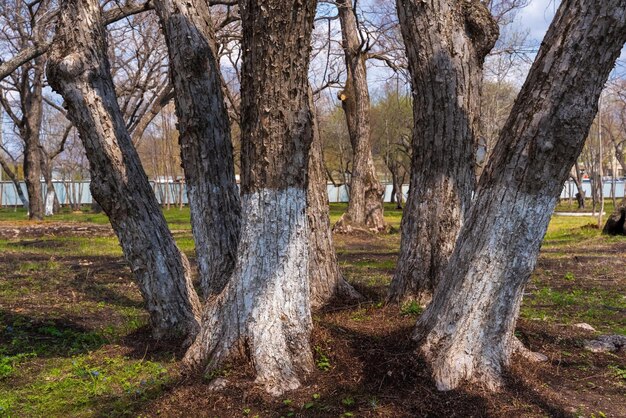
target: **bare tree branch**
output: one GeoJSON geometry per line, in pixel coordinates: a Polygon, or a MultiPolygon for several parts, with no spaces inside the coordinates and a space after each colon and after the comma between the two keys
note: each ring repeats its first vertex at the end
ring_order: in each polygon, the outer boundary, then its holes
{"type": "MultiPolygon", "coordinates": [[[[39,42],[35,41],[32,46],[22,49],[13,57],[7,61],[3,62],[0,61],[0,81],[7,77],[11,73],[24,64],[46,53],[52,42],[46,41],[39,42]]],[[[107,25],[118,21],[129,16],[154,9],[150,0],[143,3],[130,3],[123,6],[111,9],[104,13],[104,20],[107,25]]],[[[58,14],[58,11],[53,11],[45,19],[50,20],[58,14]]]]}

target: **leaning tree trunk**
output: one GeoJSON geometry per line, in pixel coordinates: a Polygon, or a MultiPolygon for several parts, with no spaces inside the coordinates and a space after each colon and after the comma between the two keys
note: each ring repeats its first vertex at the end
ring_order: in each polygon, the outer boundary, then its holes
{"type": "Polygon", "coordinates": [[[207,2],[194,0],[155,0],[154,5],[161,20],[169,52],[171,70],[170,74],[175,91],[176,112],[179,126],[181,154],[190,205],[192,227],[195,243],[202,291],[205,297],[221,292],[234,269],[240,232],[241,207],[235,177],[229,119],[222,92],[219,63],[209,9],[207,2]]]}
{"type": "MultiPolygon", "coordinates": [[[[41,167],[41,152],[40,135],[42,122],[43,108],[43,85],[44,61],[41,57],[35,60],[33,80],[31,88],[22,92],[24,104],[23,108],[25,112],[23,119],[24,123],[20,133],[24,141],[24,175],[29,204],[29,219],[42,220],[44,216],[44,206],[42,193],[41,178],[42,174],[41,167]]],[[[22,77],[28,77],[27,74],[22,77]]]]}
{"type": "MultiPolygon", "coordinates": [[[[314,117],[312,130],[313,138],[309,155],[308,170],[307,207],[307,216],[309,224],[310,238],[309,261],[309,274],[311,298],[311,307],[316,310],[335,298],[346,300],[354,300],[362,298],[345,279],[339,269],[330,226],[329,211],[329,204],[326,177],[323,162],[322,143],[316,116],[314,117]]],[[[310,99],[310,108],[315,112],[311,91],[309,91],[310,99]]]]}
{"type": "Polygon", "coordinates": [[[396,161],[393,164],[393,169],[390,169],[392,177],[393,189],[391,195],[395,197],[396,209],[403,209],[402,180],[401,182],[400,177],[397,171],[399,170],[399,165],[396,161]]]}
{"type": "Polygon", "coordinates": [[[50,85],[63,96],[68,108],[68,116],[78,130],[90,163],[92,194],[108,216],[137,281],[150,315],[153,332],[157,337],[192,336],[197,332],[200,304],[192,285],[189,265],[185,256],[177,247],[157,202],[125,126],[116,98],[108,60],[105,31],[98,0],[66,0],[61,2],[59,21],[49,60],[47,73],[50,85]]]}
{"type": "Polygon", "coordinates": [[[626,39],[626,0],[565,0],[561,4],[511,113],[478,186],[476,197],[460,233],[456,246],[431,303],[418,321],[415,336],[432,370],[438,387],[443,390],[453,389],[466,379],[494,388],[500,384],[502,367],[509,364],[512,353],[519,345],[513,334],[525,284],[533,269],[551,216],[571,167],[581,150],[597,109],[599,95],[626,39]]]}
{"type": "Polygon", "coordinates": [[[240,0],[243,34],[242,47],[243,55],[241,96],[242,104],[242,231],[235,270],[224,290],[219,296],[209,299],[204,313],[201,332],[184,358],[187,366],[199,366],[208,362],[208,370],[215,370],[231,357],[241,355],[254,366],[257,382],[274,395],[299,387],[301,377],[312,369],[313,363],[309,340],[311,328],[309,285],[309,230],[306,209],[307,169],[309,150],[312,139],[312,110],[309,105],[307,76],[311,36],[316,0],[240,0]]]}
{"type": "Polygon", "coordinates": [[[585,192],[582,183],[582,174],[579,163],[576,161],[574,165],[575,176],[570,176],[574,182],[576,186],[577,190],[576,198],[579,209],[585,209],[585,192]]]}
{"type": "Polygon", "coordinates": [[[350,182],[350,196],[347,211],[337,223],[333,229],[338,232],[349,232],[354,229],[364,229],[376,232],[384,231],[386,227],[383,214],[383,200],[384,188],[378,180],[372,154],[370,118],[370,101],[366,73],[365,59],[362,49],[357,22],[351,0],[340,0],[337,2],[342,31],[342,41],[345,58],[347,74],[345,88],[339,95],[346,118],[348,130],[353,152],[353,161],[350,182]]]}
{"type": "Polygon", "coordinates": [[[428,303],[453,250],[456,239],[470,205],[475,182],[475,162],[474,151],[479,128],[483,60],[498,38],[498,26],[484,5],[478,0],[461,2],[448,0],[421,2],[413,0],[397,0],[398,13],[411,71],[414,123],[412,149],[412,163],[409,193],[402,220],[401,249],[396,271],[389,292],[389,300],[396,302],[415,300],[422,304],[428,303]]]}

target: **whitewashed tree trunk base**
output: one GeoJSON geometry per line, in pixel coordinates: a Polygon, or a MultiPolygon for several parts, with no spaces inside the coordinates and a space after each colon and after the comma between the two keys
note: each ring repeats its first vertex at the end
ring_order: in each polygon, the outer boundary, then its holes
{"type": "Polygon", "coordinates": [[[263,190],[242,196],[243,220],[239,256],[234,272],[225,289],[219,296],[209,299],[207,308],[203,317],[203,329],[185,357],[185,364],[192,367],[202,366],[208,361],[207,372],[218,370],[229,359],[241,357],[251,362],[256,372],[256,383],[264,386],[267,392],[275,396],[300,387],[300,377],[312,371],[313,361],[309,340],[312,323],[310,315],[308,272],[308,222],[306,214],[306,191],[295,188],[284,190],[263,190]]]}
{"type": "Polygon", "coordinates": [[[54,213],[54,203],[55,195],[54,191],[47,191],[46,195],[45,206],[45,216],[52,216],[54,213]]]}
{"type": "Polygon", "coordinates": [[[455,389],[463,381],[474,382],[493,391],[501,386],[501,374],[503,367],[509,366],[512,353],[519,350],[522,345],[513,333],[521,302],[525,280],[534,268],[537,254],[556,201],[552,196],[513,195],[504,187],[491,189],[492,205],[474,206],[470,211],[481,232],[480,240],[471,246],[463,245],[467,237],[462,235],[459,239],[460,246],[454,253],[436,293],[447,294],[446,298],[435,296],[432,303],[418,320],[414,338],[421,343],[421,351],[431,364],[437,387],[441,390],[455,389]],[[498,201],[501,208],[508,208],[506,216],[495,210],[498,201]]]}

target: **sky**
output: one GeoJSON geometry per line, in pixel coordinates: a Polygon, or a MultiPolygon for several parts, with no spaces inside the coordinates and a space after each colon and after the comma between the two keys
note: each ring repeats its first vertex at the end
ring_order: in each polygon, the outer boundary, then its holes
{"type": "MultiPolygon", "coordinates": [[[[529,5],[520,11],[513,24],[520,29],[525,29],[529,31],[529,41],[531,41],[537,46],[539,46],[551,22],[560,3],[560,0],[531,0],[529,5]]],[[[621,75],[622,77],[626,75],[626,46],[622,51],[621,55],[611,76],[621,75]]]]}
{"type": "Polygon", "coordinates": [[[523,29],[529,30],[529,38],[540,43],[544,36],[554,16],[556,8],[557,8],[560,1],[556,0],[531,0],[530,4],[525,8],[521,10],[515,20],[514,24],[523,29]]]}

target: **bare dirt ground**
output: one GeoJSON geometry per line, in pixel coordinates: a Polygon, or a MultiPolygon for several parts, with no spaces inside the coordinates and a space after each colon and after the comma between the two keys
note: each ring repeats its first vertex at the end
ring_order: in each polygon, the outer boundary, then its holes
{"type": "Polygon", "coordinates": [[[72,223],[64,222],[47,222],[35,223],[27,221],[20,222],[10,221],[12,222],[0,221],[0,239],[33,238],[64,236],[84,237],[97,236],[114,236],[113,231],[109,225],[105,225],[89,224],[81,222],[72,223]]]}

